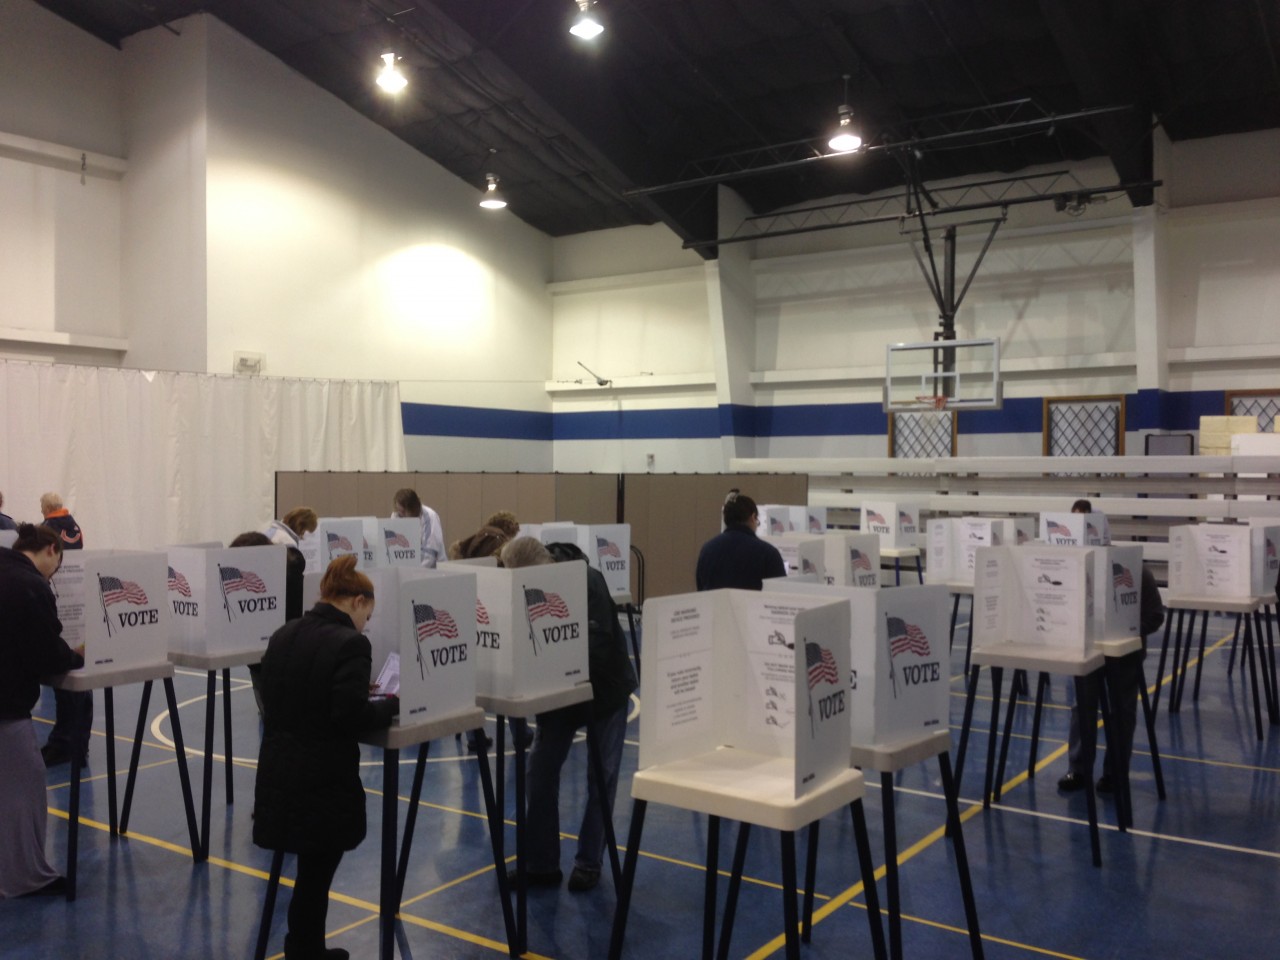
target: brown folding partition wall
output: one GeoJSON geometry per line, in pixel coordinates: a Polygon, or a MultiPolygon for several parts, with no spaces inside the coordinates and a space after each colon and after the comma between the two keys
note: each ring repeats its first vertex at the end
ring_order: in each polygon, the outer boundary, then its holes
{"type": "MultiPolygon", "coordinates": [[[[580,523],[630,523],[632,542],[645,556],[645,596],[655,596],[694,591],[694,569],[701,544],[719,531],[721,506],[728,490],[737,487],[759,503],[807,504],[807,474],[611,474],[277,472],[276,477],[276,516],[302,504],[313,508],[322,516],[390,516],[393,493],[403,487],[412,487],[441,517],[447,543],[472,533],[493,511],[510,510],[524,522],[570,521],[580,523]]],[[[639,588],[633,568],[632,593],[639,598],[639,588]]]]}

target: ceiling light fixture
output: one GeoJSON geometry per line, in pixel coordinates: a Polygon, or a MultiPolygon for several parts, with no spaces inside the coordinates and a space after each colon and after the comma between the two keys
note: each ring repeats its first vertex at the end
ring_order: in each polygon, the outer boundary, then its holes
{"type": "Polygon", "coordinates": [[[499,180],[498,176],[492,173],[486,173],[487,186],[484,194],[479,203],[480,207],[491,210],[498,210],[507,207],[507,202],[503,195],[499,192],[498,185],[499,180]]]}
{"type": "Polygon", "coordinates": [[[385,91],[393,94],[398,93],[406,87],[408,82],[404,75],[396,66],[396,55],[392,52],[381,54],[381,58],[384,62],[384,67],[379,73],[376,80],[377,84],[385,91]]]}
{"type": "Polygon", "coordinates": [[[592,40],[605,31],[598,17],[591,9],[595,4],[595,0],[575,0],[579,8],[579,13],[568,32],[584,40],[592,40]]]}
{"type": "Polygon", "coordinates": [[[839,108],[839,126],[828,142],[830,149],[839,153],[845,153],[858,150],[863,144],[862,138],[855,130],[852,124],[853,111],[848,102],[848,82],[851,76],[847,74],[843,76],[844,84],[844,100],[839,108]]]}

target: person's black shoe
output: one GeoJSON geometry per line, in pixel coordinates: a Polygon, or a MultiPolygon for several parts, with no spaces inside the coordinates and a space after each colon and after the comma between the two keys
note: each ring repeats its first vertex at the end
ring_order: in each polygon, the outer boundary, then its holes
{"type": "Polygon", "coordinates": [[[527,749],[533,744],[535,737],[535,733],[526,726],[523,731],[522,746],[527,749]]]}
{"type": "MultiPolygon", "coordinates": [[[[480,734],[480,740],[483,746],[486,751],[493,743],[492,738],[482,731],[480,734]]],[[[467,747],[468,751],[473,753],[477,752],[477,738],[473,736],[469,736],[467,740],[467,747]]]]}
{"type": "Polygon", "coordinates": [[[1070,771],[1059,779],[1057,785],[1059,790],[1063,792],[1075,792],[1084,788],[1085,784],[1085,777],[1081,774],[1072,771],[1070,771]]]}
{"type": "Polygon", "coordinates": [[[569,878],[567,887],[570,892],[584,892],[595,888],[599,884],[600,870],[589,870],[579,866],[575,866],[569,878]]]}
{"type": "Polygon", "coordinates": [[[1111,795],[1114,791],[1113,784],[1109,774],[1103,773],[1096,782],[1095,789],[1097,794],[1102,795],[1111,795]]]}
{"type": "MultiPolygon", "coordinates": [[[[526,870],[525,875],[526,887],[558,887],[563,879],[563,873],[559,868],[551,871],[538,871],[526,870]]],[[[508,881],[514,885],[517,881],[517,870],[513,867],[508,870],[508,881]]]]}

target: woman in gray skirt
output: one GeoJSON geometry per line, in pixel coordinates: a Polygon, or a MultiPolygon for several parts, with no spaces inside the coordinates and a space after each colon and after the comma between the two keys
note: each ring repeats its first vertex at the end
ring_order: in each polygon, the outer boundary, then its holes
{"type": "Polygon", "coordinates": [[[65,890],[64,880],[48,862],[44,852],[47,821],[46,772],[31,722],[31,710],[39,698],[40,678],[62,673],[83,665],[83,657],[64,642],[53,593],[48,582],[61,566],[63,547],[56,531],[23,523],[11,549],[0,548],[0,770],[5,771],[0,783],[0,899],[33,894],[56,894],[65,890]]]}

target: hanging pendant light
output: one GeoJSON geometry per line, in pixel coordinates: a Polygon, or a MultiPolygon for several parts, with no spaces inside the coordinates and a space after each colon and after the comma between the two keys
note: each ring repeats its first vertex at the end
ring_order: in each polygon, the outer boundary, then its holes
{"type": "Polygon", "coordinates": [[[853,126],[853,111],[848,102],[848,82],[850,78],[847,73],[843,76],[844,84],[844,100],[839,108],[839,124],[828,142],[829,148],[838,153],[844,153],[858,150],[863,145],[863,139],[853,126]]]}
{"type": "Polygon", "coordinates": [[[384,62],[384,66],[377,76],[376,83],[385,91],[392,94],[398,93],[406,87],[408,82],[404,75],[396,66],[396,55],[392,52],[382,54],[381,58],[384,62]]]}
{"type": "Polygon", "coordinates": [[[500,192],[498,187],[499,177],[492,173],[486,173],[486,179],[487,183],[486,190],[479,203],[480,207],[491,210],[497,210],[505,208],[508,204],[505,198],[500,192]]]}
{"type": "Polygon", "coordinates": [[[598,16],[591,8],[595,5],[594,0],[576,0],[579,12],[569,30],[570,33],[584,40],[593,40],[604,32],[604,28],[598,16]]]}

